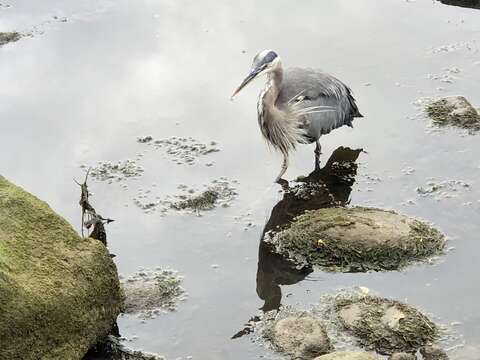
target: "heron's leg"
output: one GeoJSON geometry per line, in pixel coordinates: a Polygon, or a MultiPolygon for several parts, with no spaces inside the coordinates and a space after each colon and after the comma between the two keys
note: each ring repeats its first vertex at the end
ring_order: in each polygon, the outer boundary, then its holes
{"type": "Polygon", "coordinates": [[[316,143],[316,147],[314,151],[315,155],[315,170],[317,170],[320,168],[320,164],[321,146],[319,141],[317,138],[316,143]]]}
{"type": "Polygon", "coordinates": [[[285,173],[288,167],[288,155],[284,155],[284,157],[282,165],[281,170],[275,181],[276,183],[280,183],[280,181],[282,177],[285,173]]]}

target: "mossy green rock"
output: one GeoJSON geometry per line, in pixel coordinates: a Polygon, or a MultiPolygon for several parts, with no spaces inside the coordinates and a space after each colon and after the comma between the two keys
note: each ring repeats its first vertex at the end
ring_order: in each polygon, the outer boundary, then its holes
{"type": "Polygon", "coordinates": [[[356,207],[346,208],[326,208],[307,212],[295,219],[290,226],[276,233],[268,233],[265,240],[273,244],[277,252],[289,258],[297,264],[316,266],[327,271],[354,272],[393,270],[400,269],[416,261],[420,261],[441,253],[445,245],[445,238],[441,233],[428,225],[415,219],[389,211],[374,208],[356,207]]]}
{"type": "Polygon", "coordinates": [[[64,219],[55,214],[48,205],[0,177],[0,357],[11,360],[20,360],[81,359],[90,347],[108,334],[120,311],[121,295],[116,268],[107,250],[100,241],[81,238],[64,219]]]}

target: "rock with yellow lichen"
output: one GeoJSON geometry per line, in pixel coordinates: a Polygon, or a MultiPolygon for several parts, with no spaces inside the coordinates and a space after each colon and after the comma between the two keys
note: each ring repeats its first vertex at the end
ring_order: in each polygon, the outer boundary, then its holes
{"type": "Polygon", "coordinates": [[[0,176],[0,345],[1,357],[9,360],[52,359],[81,359],[91,346],[108,334],[120,311],[121,303],[121,294],[116,267],[112,261],[107,250],[100,241],[81,238],[64,219],[54,213],[48,205],[0,176]]]}
{"type": "Polygon", "coordinates": [[[303,265],[315,266],[327,271],[352,272],[395,270],[401,269],[414,262],[426,260],[441,253],[445,246],[445,236],[424,222],[394,212],[380,209],[360,207],[330,207],[307,212],[295,218],[289,226],[266,234],[265,240],[273,245],[276,251],[298,264],[303,265]]]}

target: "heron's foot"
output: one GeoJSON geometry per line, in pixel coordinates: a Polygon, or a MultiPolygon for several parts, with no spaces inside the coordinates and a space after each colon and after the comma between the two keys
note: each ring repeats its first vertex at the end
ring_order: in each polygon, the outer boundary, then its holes
{"type": "Polygon", "coordinates": [[[275,183],[279,184],[282,188],[284,190],[288,190],[289,186],[289,182],[286,180],[282,178],[277,178],[275,182],[275,183]]]}

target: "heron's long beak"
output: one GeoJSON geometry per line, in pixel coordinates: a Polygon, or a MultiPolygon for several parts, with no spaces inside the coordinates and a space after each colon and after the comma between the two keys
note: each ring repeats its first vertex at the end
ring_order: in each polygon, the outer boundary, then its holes
{"type": "Polygon", "coordinates": [[[240,85],[234,92],[231,97],[231,99],[233,99],[235,95],[236,95],[261,72],[261,69],[253,69],[243,81],[240,85]]]}

